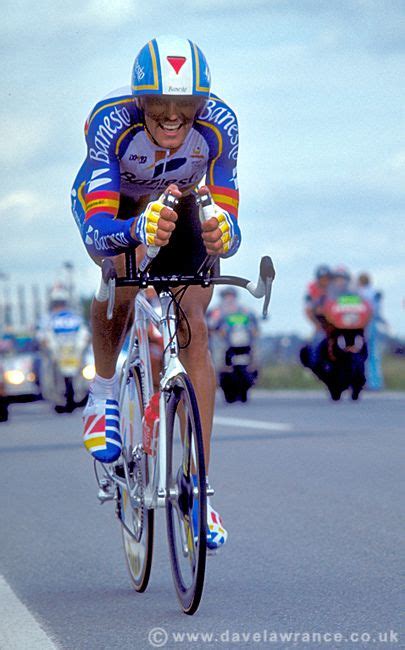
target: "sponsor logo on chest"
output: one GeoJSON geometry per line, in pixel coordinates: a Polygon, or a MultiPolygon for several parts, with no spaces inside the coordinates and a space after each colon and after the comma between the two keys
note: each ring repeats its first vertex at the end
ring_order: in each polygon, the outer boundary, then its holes
{"type": "Polygon", "coordinates": [[[134,186],[138,185],[143,188],[155,189],[170,182],[174,182],[180,185],[197,183],[205,173],[207,163],[206,156],[202,155],[200,148],[196,157],[196,151],[194,147],[189,151],[181,151],[168,157],[165,150],[152,149],[148,143],[135,137],[129,145],[120,163],[121,182],[134,186]],[[141,149],[144,153],[142,155],[138,153],[141,149]]]}

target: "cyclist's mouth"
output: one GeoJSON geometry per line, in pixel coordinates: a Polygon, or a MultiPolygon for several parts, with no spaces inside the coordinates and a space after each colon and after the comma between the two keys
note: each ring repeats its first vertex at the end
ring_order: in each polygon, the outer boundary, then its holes
{"type": "Polygon", "coordinates": [[[160,123],[159,124],[160,129],[163,130],[166,135],[174,135],[178,133],[180,129],[184,126],[184,122],[179,120],[179,121],[174,122],[170,122],[160,123]]]}

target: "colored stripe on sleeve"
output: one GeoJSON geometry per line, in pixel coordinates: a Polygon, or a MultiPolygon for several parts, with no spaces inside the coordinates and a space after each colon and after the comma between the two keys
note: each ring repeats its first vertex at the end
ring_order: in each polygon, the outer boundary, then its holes
{"type": "Polygon", "coordinates": [[[239,194],[238,190],[235,190],[218,186],[214,186],[210,185],[209,188],[211,192],[214,202],[219,206],[231,213],[236,217],[237,217],[239,202],[239,194]]]}
{"type": "Polygon", "coordinates": [[[101,213],[106,213],[115,217],[118,212],[119,204],[119,192],[107,191],[102,191],[90,192],[86,197],[86,212],[85,221],[86,221],[96,214],[101,213]]]}

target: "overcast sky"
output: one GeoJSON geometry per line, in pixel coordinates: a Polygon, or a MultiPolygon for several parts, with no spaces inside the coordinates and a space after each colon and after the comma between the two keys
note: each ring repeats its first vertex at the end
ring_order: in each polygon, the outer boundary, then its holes
{"type": "Polygon", "coordinates": [[[0,270],[8,270],[13,281],[52,281],[62,260],[73,260],[82,292],[90,294],[98,275],[84,248],[70,211],[70,186],[85,154],[83,123],[93,105],[112,90],[129,83],[133,59],[148,39],[167,32],[194,39],[205,53],[211,67],[213,90],[231,104],[238,116],[240,128],[239,182],[241,195],[240,222],[244,242],[237,256],[222,265],[226,272],[256,277],[259,255],[271,253],[277,270],[270,321],[264,331],[310,333],[302,312],[302,296],[317,264],[346,265],[354,272],[370,271],[376,286],[384,292],[384,311],[394,333],[405,335],[404,283],[405,277],[405,144],[404,140],[405,76],[405,2],[401,0],[207,0],[199,3],[188,0],[89,0],[53,1],[3,0],[0,18],[0,45],[2,56],[2,101],[0,105],[0,141],[2,165],[0,203],[3,243],[0,270]]]}

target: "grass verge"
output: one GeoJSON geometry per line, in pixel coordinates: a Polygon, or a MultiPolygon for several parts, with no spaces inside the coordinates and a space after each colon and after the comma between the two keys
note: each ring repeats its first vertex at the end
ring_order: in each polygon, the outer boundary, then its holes
{"type": "MultiPolygon", "coordinates": [[[[305,369],[299,363],[285,364],[276,363],[262,368],[257,386],[262,388],[273,389],[294,389],[311,390],[320,388],[320,382],[309,369],[305,369]]],[[[385,385],[385,389],[392,390],[405,391],[405,357],[400,355],[392,356],[387,355],[383,359],[382,366],[385,385]]]]}

